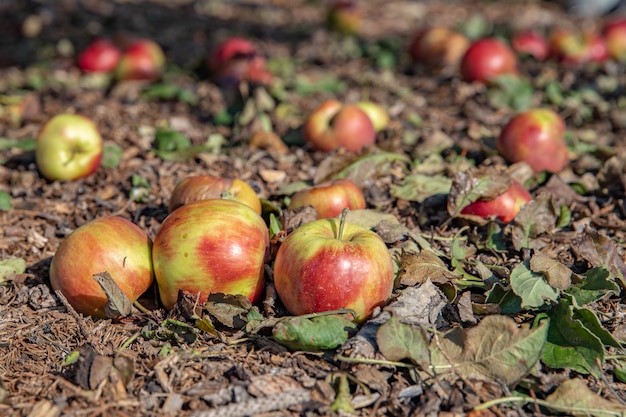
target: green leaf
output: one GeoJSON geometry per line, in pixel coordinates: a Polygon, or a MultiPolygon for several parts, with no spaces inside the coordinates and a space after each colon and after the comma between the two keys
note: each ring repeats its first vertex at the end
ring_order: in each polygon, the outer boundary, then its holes
{"type": "Polygon", "coordinates": [[[589,389],[585,380],[578,378],[566,380],[559,385],[554,392],[546,398],[547,408],[554,412],[565,412],[572,415],[579,416],[606,417],[616,417],[623,416],[626,411],[626,406],[620,403],[602,398],[596,393],[589,389]]]}
{"type": "Polygon", "coordinates": [[[150,86],[144,89],[141,94],[142,98],[148,100],[176,100],[193,105],[198,103],[198,99],[195,93],[190,90],[184,88],[174,84],[166,83],[158,83],[150,86]]]}
{"type": "Polygon", "coordinates": [[[573,308],[573,319],[579,320],[585,327],[600,339],[605,346],[611,346],[619,349],[621,346],[617,340],[603,327],[598,318],[593,311],[583,308],[573,308]]]}
{"type": "Polygon", "coordinates": [[[337,179],[346,178],[351,180],[360,186],[364,186],[364,181],[368,179],[372,180],[382,174],[387,174],[392,163],[397,162],[402,162],[408,164],[411,162],[409,158],[401,154],[389,152],[382,152],[361,157],[343,169],[338,173],[334,175],[333,179],[337,179]]]}
{"type": "Polygon", "coordinates": [[[525,111],[531,107],[534,90],[532,83],[526,78],[508,74],[504,74],[497,77],[490,83],[488,91],[488,99],[490,104],[496,108],[509,108],[518,112],[525,111]]]}
{"type": "Polygon", "coordinates": [[[270,239],[274,238],[277,235],[283,231],[283,227],[279,220],[278,219],[274,214],[275,213],[270,213],[269,222],[269,231],[270,239]]]}
{"type": "Polygon", "coordinates": [[[613,372],[614,372],[615,377],[622,383],[626,383],[626,366],[622,363],[624,362],[618,362],[614,368],[613,372]]]}
{"type": "Polygon", "coordinates": [[[577,305],[585,305],[598,300],[609,294],[620,294],[620,286],[611,279],[609,271],[606,269],[601,267],[597,267],[591,269],[583,274],[584,279],[582,282],[572,285],[566,292],[575,298],[577,305]]]}
{"type": "Polygon", "coordinates": [[[596,377],[600,377],[602,370],[597,362],[604,363],[604,345],[600,339],[584,326],[582,322],[573,318],[573,308],[569,300],[562,298],[556,307],[549,311],[550,324],[546,344],[542,353],[542,361],[545,365],[555,369],[562,368],[568,368],[584,374],[591,374],[596,377]]]}
{"type": "Polygon", "coordinates": [[[34,138],[17,139],[7,138],[0,137],[0,151],[7,150],[14,148],[19,149],[25,151],[31,151],[35,150],[36,146],[36,139],[34,138]]]}
{"type": "Polygon", "coordinates": [[[108,168],[117,168],[122,160],[123,150],[119,145],[115,144],[110,144],[108,143],[104,145],[102,161],[101,163],[103,167],[108,168]]]}
{"type": "Polygon", "coordinates": [[[15,275],[24,273],[26,269],[26,261],[22,258],[11,258],[9,259],[5,259],[0,261],[0,284],[5,283],[13,279],[15,275]]]}
{"type": "Polygon", "coordinates": [[[11,199],[11,195],[8,193],[4,191],[0,191],[0,210],[4,211],[8,211],[12,208],[11,199]]]}
{"type": "Polygon", "coordinates": [[[158,129],[155,134],[155,149],[159,151],[177,151],[191,147],[191,141],[184,135],[178,132],[168,129],[158,129]]]}
{"type": "Polygon", "coordinates": [[[396,198],[400,198],[404,200],[422,202],[426,199],[435,195],[449,193],[452,182],[449,178],[439,175],[412,174],[406,177],[401,185],[391,185],[391,195],[396,198]]]}
{"type": "Polygon", "coordinates": [[[495,284],[487,293],[486,303],[492,303],[497,304],[500,308],[500,313],[507,315],[515,314],[521,311],[521,298],[513,292],[510,288],[506,288],[499,284],[495,284]]]}
{"type": "Polygon", "coordinates": [[[399,361],[407,359],[424,369],[428,369],[430,363],[430,359],[428,346],[429,344],[427,336],[422,328],[403,323],[397,317],[393,317],[378,328],[376,335],[376,341],[380,351],[389,361],[399,361]]]}
{"type": "Polygon", "coordinates": [[[523,262],[516,266],[512,271],[510,277],[511,290],[522,299],[522,308],[536,308],[545,305],[548,300],[556,301],[558,297],[558,290],[550,286],[546,280],[544,275],[531,271],[527,262],[523,262]]]}
{"type": "Polygon", "coordinates": [[[273,336],[276,341],[294,350],[307,350],[311,351],[320,350],[335,349],[346,341],[348,337],[355,333],[357,328],[356,324],[341,316],[335,315],[325,315],[311,318],[299,317],[288,317],[278,322],[273,329],[273,336]]]}
{"type": "Polygon", "coordinates": [[[312,81],[308,78],[304,76],[297,76],[295,83],[295,90],[298,95],[305,96],[320,92],[325,92],[333,94],[341,93],[347,88],[347,84],[343,81],[333,76],[328,76],[316,81],[312,81]]]}
{"type": "Polygon", "coordinates": [[[469,329],[457,328],[448,332],[441,337],[433,337],[430,345],[431,355],[431,363],[435,371],[439,373],[443,371],[456,372],[465,377],[481,377],[491,381],[501,381],[508,385],[513,385],[530,372],[539,359],[546,340],[548,324],[544,323],[532,329],[527,326],[518,327],[514,320],[506,316],[493,315],[484,317],[479,324],[469,329]]]}

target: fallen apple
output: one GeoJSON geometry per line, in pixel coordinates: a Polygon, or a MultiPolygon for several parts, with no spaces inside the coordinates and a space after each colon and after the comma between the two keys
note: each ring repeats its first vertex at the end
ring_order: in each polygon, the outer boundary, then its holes
{"type": "Polygon", "coordinates": [[[470,82],[477,81],[485,84],[490,82],[499,76],[504,74],[513,75],[519,75],[517,56],[511,48],[501,40],[494,38],[483,38],[472,43],[469,47],[461,60],[460,69],[463,80],[470,82]]]}
{"type": "Polygon", "coordinates": [[[335,0],[330,6],[327,13],[326,24],[330,30],[347,35],[354,35],[358,33],[362,18],[361,10],[356,2],[352,0],[335,0]]]}
{"type": "Polygon", "coordinates": [[[113,71],[116,67],[119,61],[121,55],[120,51],[110,40],[103,38],[94,41],[90,44],[82,51],[77,60],[77,64],[80,69],[85,72],[91,72],[96,73],[113,71]]]}
{"type": "Polygon", "coordinates": [[[511,40],[511,46],[518,54],[530,56],[539,61],[543,61],[549,56],[550,48],[547,39],[542,35],[533,31],[526,31],[515,34],[511,40]]]}
{"type": "Polygon", "coordinates": [[[440,69],[453,67],[457,66],[470,45],[470,41],[462,34],[445,27],[430,27],[418,31],[414,36],[409,48],[409,53],[414,63],[424,64],[429,67],[435,69],[440,69]]]}
{"type": "Polygon", "coordinates": [[[505,126],[496,140],[496,148],[502,157],[511,163],[524,161],[536,172],[546,170],[554,173],[562,170],[568,163],[568,152],[564,137],[566,128],[564,120],[552,110],[537,108],[520,113],[513,117],[505,126]]]}
{"type": "Polygon", "coordinates": [[[294,315],[316,313],[344,308],[349,308],[356,312],[355,321],[362,322],[368,318],[375,307],[383,305],[391,295],[394,283],[394,264],[385,244],[377,234],[368,229],[344,221],[345,215],[340,219],[322,219],[304,224],[289,234],[278,250],[274,265],[274,281],[277,294],[288,311],[294,315]]]}
{"type": "Polygon", "coordinates": [[[376,132],[383,130],[389,123],[389,115],[386,109],[381,105],[377,103],[370,101],[361,101],[356,103],[357,107],[358,107],[367,114],[371,121],[373,125],[376,132]]]}
{"type": "Polygon", "coordinates": [[[103,151],[103,141],[94,123],[86,116],[71,114],[59,114],[50,119],[42,128],[36,140],[35,158],[38,169],[47,180],[73,180],[87,176],[96,171],[100,165],[103,151]]]}
{"type": "Polygon", "coordinates": [[[261,204],[258,196],[254,190],[244,181],[237,179],[229,179],[217,176],[207,175],[200,176],[190,176],[180,181],[175,187],[170,198],[169,207],[170,213],[181,206],[196,201],[210,199],[217,199],[222,198],[235,200],[247,205],[260,215],[261,213],[261,204]]]}
{"type": "Polygon", "coordinates": [[[463,214],[480,216],[484,218],[494,216],[504,223],[508,223],[513,220],[523,205],[530,201],[532,197],[528,191],[517,181],[513,179],[509,188],[502,194],[493,199],[487,200],[478,200],[465,207],[461,212],[463,214]]]}
{"type": "Polygon", "coordinates": [[[148,80],[152,81],[158,79],[161,75],[164,68],[166,59],[162,49],[157,43],[149,39],[140,39],[133,42],[124,50],[122,55],[115,70],[115,78],[122,81],[129,80],[148,80]]]}
{"type": "Polygon", "coordinates": [[[152,255],[155,275],[162,303],[166,308],[171,309],[176,303],[179,290],[198,294],[199,303],[205,302],[211,293],[242,294],[254,302],[259,300],[264,290],[264,264],[269,245],[269,234],[267,226],[259,214],[246,205],[233,200],[213,199],[198,201],[184,205],[171,213],[163,222],[154,239],[152,255]]]}
{"type": "Polygon", "coordinates": [[[146,232],[130,221],[118,216],[104,216],[91,221],[74,230],[60,245],[53,257],[50,266],[50,280],[52,288],[61,292],[76,311],[95,317],[105,317],[104,308],[107,302],[107,295],[92,276],[107,271],[115,283],[130,300],[134,301],[150,287],[154,280],[151,253],[152,243],[146,232]]]}
{"type": "Polygon", "coordinates": [[[565,64],[579,64],[589,62],[601,62],[607,59],[609,55],[607,47],[603,38],[596,33],[588,31],[584,32],[580,32],[559,28],[552,33],[550,37],[550,53],[551,57],[565,64]]]}
{"type": "Polygon", "coordinates": [[[263,84],[270,84],[273,80],[273,76],[266,70],[266,61],[259,53],[255,45],[248,39],[237,37],[233,37],[221,42],[209,56],[208,61],[208,67],[212,77],[215,82],[220,85],[236,85],[243,81],[248,81],[263,84]]]}
{"type": "Polygon", "coordinates": [[[602,33],[605,39],[607,49],[611,57],[612,58],[620,62],[626,62],[626,18],[617,18],[608,22],[604,27],[602,33]]]}
{"type": "Polygon", "coordinates": [[[360,151],[363,147],[374,143],[376,139],[376,133],[373,123],[365,112],[355,105],[345,105],[336,100],[327,100],[312,112],[306,121],[303,130],[305,140],[314,149],[325,151],[330,151],[340,148],[344,148],[349,151],[353,152],[360,151]]]}
{"type": "Polygon", "coordinates": [[[313,187],[301,190],[295,193],[291,198],[289,205],[289,209],[295,209],[300,207],[309,206],[314,207],[320,219],[334,217],[340,214],[345,207],[352,210],[363,209],[367,206],[361,189],[353,182],[347,179],[340,179],[326,182],[313,187]]]}

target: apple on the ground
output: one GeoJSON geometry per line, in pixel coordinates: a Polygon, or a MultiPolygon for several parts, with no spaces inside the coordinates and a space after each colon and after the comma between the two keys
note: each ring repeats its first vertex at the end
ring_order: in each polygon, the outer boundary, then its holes
{"type": "Polygon", "coordinates": [[[362,18],[361,10],[357,2],[353,0],[334,0],[328,10],[326,18],[326,25],[330,30],[347,35],[354,35],[358,33],[361,24],[362,18]]]}
{"type": "Polygon", "coordinates": [[[239,37],[233,37],[225,40],[219,44],[217,46],[208,57],[208,67],[213,79],[218,84],[224,86],[236,85],[243,81],[248,81],[261,84],[270,84],[273,80],[273,76],[267,71],[265,58],[260,55],[256,47],[250,40],[239,37]]]}
{"type": "Polygon", "coordinates": [[[604,27],[602,33],[605,39],[607,49],[612,59],[622,62],[626,61],[626,18],[615,18],[607,23],[604,27]]]}
{"type": "Polygon", "coordinates": [[[289,208],[294,209],[310,205],[315,208],[319,218],[329,218],[334,217],[340,214],[345,207],[351,210],[363,209],[367,206],[361,189],[353,182],[347,179],[340,179],[322,183],[316,186],[301,190],[295,193],[291,198],[289,208]]]}
{"type": "Polygon", "coordinates": [[[362,101],[355,103],[359,108],[366,113],[372,122],[373,125],[376,132],[383,130],[388,125],[389,121],[389,115],[386,109],[381,105],[377,103],[370,101],[362,101]]]}
{"type": "Polygon", "coordinates": [[[525,31],[515,34],[511,40],[511,46],[518,54],[531,56],[540,62],[544,60],[549,56],[550,48],[547,39],[542,35],[534,31],[531,30],[525,31]]]}
{"type": "Polygon", "coordinates": [[[514,51],[504,42],[496,38],[482,38],[472,43],[469,47],[461,60],[460,69],[462,77],[466,82],[473,82],[475,81],[487,84],[499,76],[506,74],[511,75],[519,75],[518,60],[514,51]]]}
{"type": "Polygon", "coordinates": [[[454,67],[456,68],[470,45],[469,39],[460,33],[445,27],[430,27],[418,31],[414,36],[409,48],[409,53],[414,63],[424,64],[434,69],[441,69],[454,67]]]}
{"type": "Polygon", "coordinates": [[[532,197],[528,191],[516,180],[512,178],[510,187],[502,194],[493,199],[487,200],[478,200],[465,207],[461,212],[463,214],[480,216],[484,218],[494,216],[504,223],[508,223],[512,221],[518,213],[523,205],[530,201],[532,197]]]}
{"type": "Polygon", "coordinates": [[[121,54],[120,50],[108,39],[103,38],[95,40],[84,49],[80,54],[77,60],[77,64],[80,69],[85,72],[92,72],[97,73],[114,71],[119,61],[121,54]]]}
{"type": "Polygon", "coordinates": [[[160,77],[165,66],[166,59],[162,49],[157,43],[149,39],[138,39],[133,42],[124,50],[122,55],[115,70],[115,78],[123,81],[128,80],[147,80],[154,81],[160,77]]]}

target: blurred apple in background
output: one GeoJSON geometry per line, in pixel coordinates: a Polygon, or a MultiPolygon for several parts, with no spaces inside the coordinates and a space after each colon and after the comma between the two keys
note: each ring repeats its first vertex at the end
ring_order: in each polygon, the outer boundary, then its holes
{"type": "Polygon", "coordinates": [[[37,166],[41,174],[48,180],[73,180],[87,176],[96,171],[100,165],[103,151],[103,141],[94,123],[86,116],[71,114],[59,114],[50,119],[42,128],[36,140],[35,158],[37,166]]]}
{"type": "Polygon", "coordinates": [[[559,61],[566,64],[579,64],[589,62],[601,62],[606,60],[609,55],[608,50],[603,37],[593,31],[581,32],[558,28],[550,36],[549,42],[550,48],[550,56],[559,61]]]}
{"type": "Polygon", "coordinates": [[[460,70],[463,80],[470,82],[477,81],[483,83],[488,83],[497,77],[504,74],[515,75],[519,75],[517,56],[511,48],[501,40],[494,38],[483,38],[472,43],[462,58],[460,66],[460,70]]]}
{"type": "Polygon", "coordinates": [[[539,108],[526,111],[515,116],[507,123],[500,134],[496,139],[496,148],[502,157],[511,163],[523,161],[529,164],[535,172],[546,170],[554,173],[562,170],[568,163],[568,151],[564,138],[566,126],[560,115],[549,109],[543,109],[539,108]]]}
{"type": "Polygon", "coordinates": [[[462,34],[445,27],[433,27],[420,30],[414,36],[409,48],[409,53],[414,63],[422,64],[435,69],[451,68],[452,67],[456,68],[470,45],[470,41],[462,34]]]}
{"type": "Polygon", "coordinates": [[[121,52],[109,39],[101,38],[95,40],[84,49],[80,54],[77,60],[77,64],[80,69],[85,72],[93,72],[97,73],[102,72],[109,72],[115,69],[120,59],[121,52]]]}
{"type": "Polygon", "coordinates": [[[170,198],[169,207],[169,213],[183,205],[200,200],[215,199],[230,199],[235,200],[247,205],[260,215],[261,211],[261,204],[258,196],[254,190],[248,184],[241,180],[237,179],[230,179],[217,176],[207,175],[200,176],[190,176],[180,181],[175,187],[170,198]]]}
{"type": "Polygon", "coordinates": [[[59,246],[50,264],[50,280],[52,288],[61,292],[76,311],[96,317],[105,317],[104,309],[108,297],[92,275],[107,272],[132,303],[151,286],[154,280],[151,253],[152,243],[146,232],[125,218],[114,216],[105,216],[91,221],[74,230],[59,246]]]}
{"type": "Polygon", "coordinates": [[[269,234],[267,226],[261,216],[248,206],[233,200],[212,199],[198,201],[183,205],[168,215],[155,237],[152,254],[155,275],[159,290],[161,300],[166,308],[171,309],[176,303],[179,290],[199,294],[198,302],[203,304],[211,293],[240,294],[245,296],[253,302],[259,301],[264,291],[264,264],[269,245],[269,234]]]}
{"type": "Polygon", "coordinates": [[[314,149],[325,151],[330,151],[340,148],[344,148],[349,151],[354,152],[361,150],[365,146],[375,143],[376,133],[374,126],[368,115],[356,105],[345,105],[336,100],[327,100],[312,112],[305,123],[303,130],[305,140],[314,149]]]}
{"type": "Polygon", "coordinates": [[[381,105],[377,103],[369,101],[361,101],[356,103],[357,107],[358,107],[367,114],[371,121],[373,125],[376,132],[383,130],[389,123],[389,115],[386,109],[381,105]]]}
{"type": "Polygon", "coordinates": [[[460,213],[479,216],[484,218],[494,216],[504,223],[508,223],[513,220],[520,210],[523,205],[530,201],[532,197],[528,191],[517,181],[513,179],[509,188],[502,194],[493,199],[487,200],[479,200],[472,203],[465,207],[460,213]]]}
{"type": "Polygon", "coordinates": [[[208,67],[212,77],[217,84],[229,86],[238,84],[242,81],[247,81],[262,84],[270,84],[273,80],[273,76],[267,71],[265,58],[260,55],[255,45],[248,39],[238,37],[234,37],[225,40],[219,44],[209,56],[208,61],[208,67]]]}
{"type": "Polygon", "coordinates": [[[291,197],[289,209],[294,209],[310,205],[316,209],[319,218],[329,218],[334,217],[340,214],[345,207],[352,210],[363,209],[367,206],[362,192],[358,186],[353,182],[347,179],[340,179],[326,182],[313,187],[298,191],[291,197]]]}
{"type": "Polygon", "coordinates": [[[326,25],[330,30],[347,35],[354,35],[358,33],[362,18],[361,10],[357,2],[352,0],[334,0],[331,4],[328,10],[326,18],[326,25]]]}
{"type": "Polygon", "coordinates": [[[511,46],[518,54],[531,56],[538,61],[543,61],[549,56],[550,48],[547,39],[542,35],[533,31],[524,31],[514,35],[511,40],[511,46]]]}
{"type": "Polygon", "coordinates": [[[607,49],[611,57],[616,60],[622,62],[626,62],[626,18],[617,18],[608,22],[604,27],[602,32],[606,43],[607,49]]]}
{"type": "Polygon", "coordinates": [[[158,79],[162,74],[166,60],[162,49],[157,43],[149,39],[139,39],[130,43],[128,47],[124,50],[115,70],[115,77],[119,80],[148,80],[152,81],[158,79]]]}

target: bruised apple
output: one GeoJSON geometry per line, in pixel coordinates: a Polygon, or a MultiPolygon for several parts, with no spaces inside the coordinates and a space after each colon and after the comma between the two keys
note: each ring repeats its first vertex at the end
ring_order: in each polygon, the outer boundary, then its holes
{"type": "Polygon", "coordinates": [[[303,130],[305,140],[312,148],[323,151],[330,151],[340,148],[344,148],[349,151],[354,152],[361,150],[364,146],[373,144],[376,139],[376,132],[373,124],[368,115],[356,105],[345,105],[336,100],[327,100],[314,110],[305,123],[303,130]]]}
{"type": "Polygon", "coordinates": [[[508,223],[513,220],[523,205],[530,201],[532,197],[528,191],[517,181],[513,179],[509,188],[502,194],[493,199],[487,200],[479,200],[472,203],[465,207],[461,212],[463,214],[474,215],[482,217],[489,217],[494,216],[504,223],[508,223]]]}
{"type": "Polygon", "coordinates": [[[564,120],[552,110],[538,108],[523,112],[513,117],[505,126],[496,140],[496,148],[502,157],[511,163],[524,161],[536,172],[546,170],[554,173],[562,170],[568,163],[568,152],[564,137],[566,128],[564,120]]]}
{"type": "Polygon", "coordinates": [[[429,67],[436,69],[442,69],[448,67],[456,67],[467,50],[471,42],[462,34],[445,27],[432,27],[421,30],[415,34],[409,48],[409,53],[414,63],[424,64],[429,67]]]}
{"type": "Polygon", "coordinates": [[[460,68],[461,74],[463,79],[468,82],[478,81],[485,84],[490,82],[499,76],[504,74],[513,75],[519,75],[518,66],[518,60],[514,51],[506,44],[500,40],[495,38],[484,38],[476,41],[471,44],[465,53],[461,61],[460,68]]]}
{"type": "Polygon", "coordinates": [[[169,207],[169,212],[173,211],[181,206],[195,201],[220,198],[235,200],[247,205],[260,215],[261,211],[261,204],[257,193],[244,181],[237,179],[229,179],[217,176],[207,175],[200,176],[190,176],[180,181],[175,187],[170,198],[169,207]]]}
{"type": "Polygon", "coordinates": [[[375,307],[383,305],[391,295],[394,282],[394,269],[392,259],[382,239],[375,233],[360,226],[344,222],[343,215],[342,220],[334,219],[322,219],[304,224],[288,235],[278,250],[274,265],[274,281],[277,294],[288,311],[294,315],[316,313],[348,307],[356,312],[355,320],[360,323],[368,318],[375,307]]]}
{"type": "Polygon", "coordinates": [[[105,317],[104,308],[107,302],[106,294],[92,276],[107,271],[119,288],[127,295],[130,300],[134,301],[151,286],[154,280],[151,253],[152,243],[146,232],[130,221],[118,216],[105,216],[91,221],[74,230],[61,244],[53,257],[50,267],[50,280],[52,288],[61,292],[76,311],[95,317],[105,317]]]}
{"type": "Polygon", "coordinates": [[[163,222],[155,237],[152,254],[155,275],[162,303],[166,308],[171,309],[176,303],[179,290],[198,294],[200,304],[205,302],[211,293],[240,294],[255,302],[259,300],[264,290],[264,264],[269,245],[269,234],[267,226],[259,214],[246,205],[233,200],[212,199],[198,201],[184,205],[171,213],[163,222]]]}
{"type": "Polygon", "coordinates": [[[353,182],[347,179],[340,179],[326,182],[313,187],[298,191],[291,198],[289,208],[294,209],[309,205],[314,207],[317,212],[319,218],[329,218],[334,217],[340,214],[345,207],[352,210],[364,209],[366,205],[363,194],[359,187],[353,182]]]}

